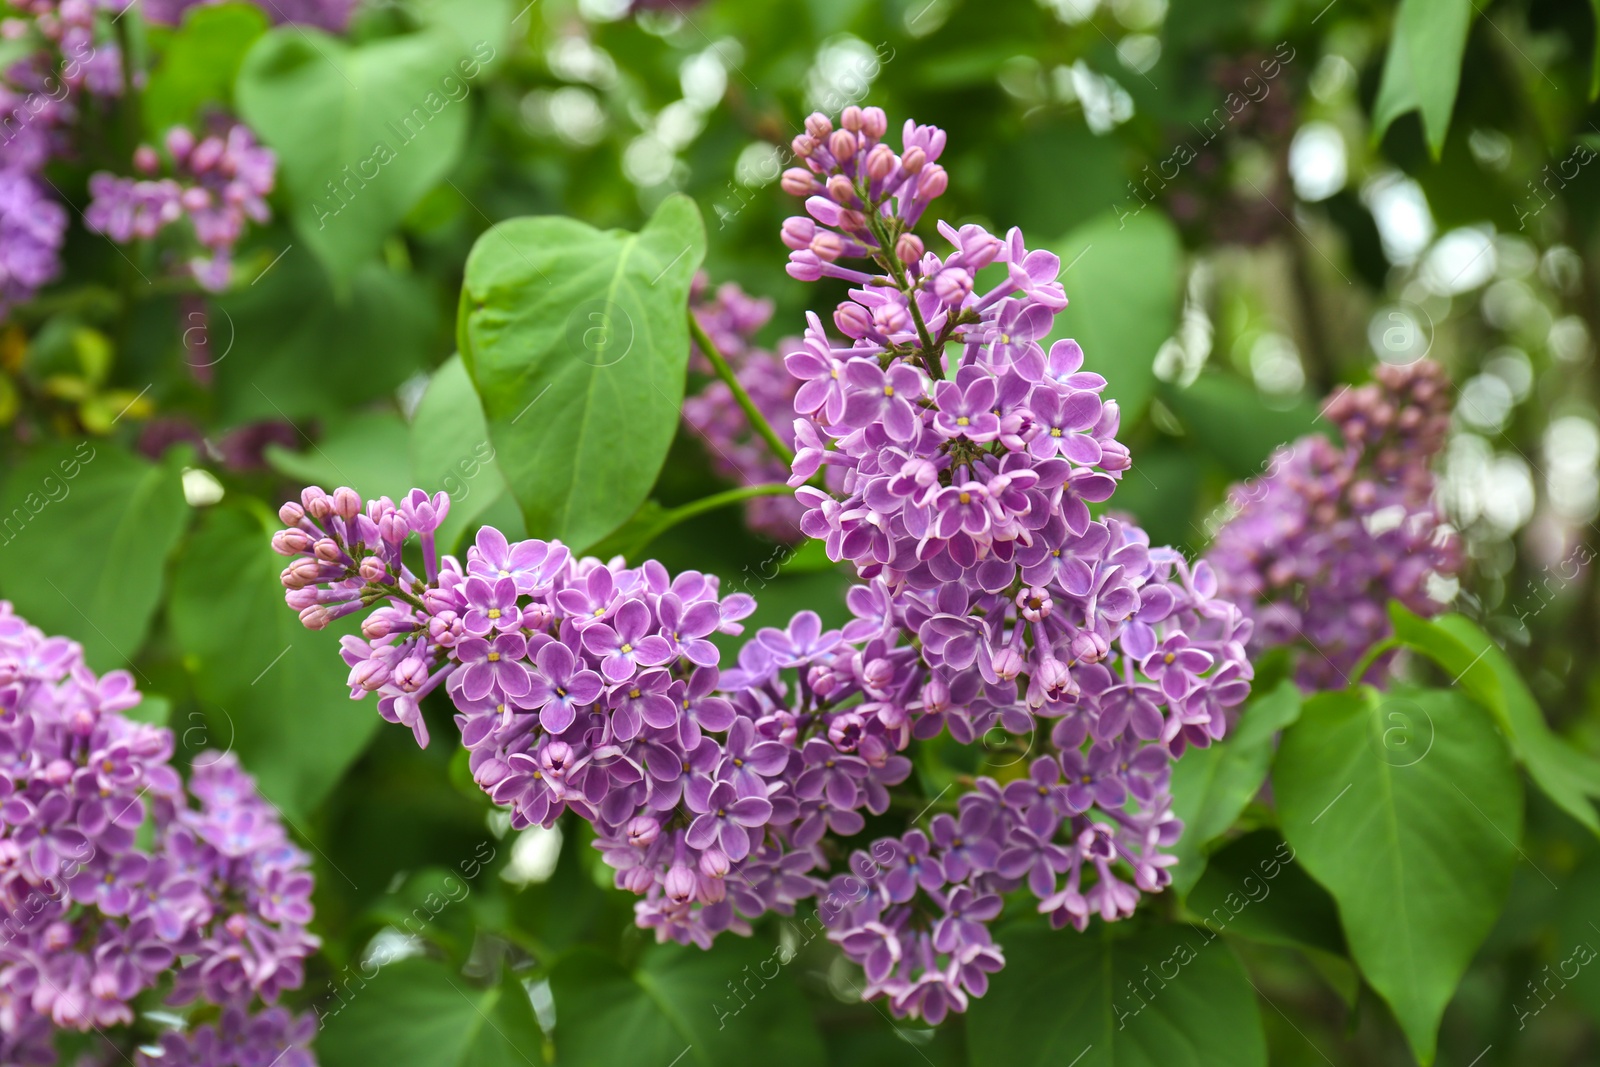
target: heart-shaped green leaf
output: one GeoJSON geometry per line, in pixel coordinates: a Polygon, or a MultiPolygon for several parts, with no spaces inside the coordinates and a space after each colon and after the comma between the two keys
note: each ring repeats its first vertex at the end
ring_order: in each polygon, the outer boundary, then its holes
{"type": "Polygon", "coordinates": [[[341,289],[349,284],[357,268],[374,256],[412,207],[450,172],[461,152],[469,122],[469,81],[494,50],[485,43],[485,56],[462,54],[454,35],[439,29],[352,46],[314,29],[285,25],[266,34],[249,50],[239,74],[235,94],[240,112],[262,140],[278,153],[280,180],[289,202],[289,217],[300,239],[315,252],[341,289]]]}
{"type": "Polygon", "coordinates": [[[479,393],[500,468],[525,515],[531,536],[562,539],[581,551],[625,522],[647,497],[678,429],[688,354],[687,288],[704,253],[705,235],[698,211],[687,197],[675,195],[665,200],[641,232],[603,231],[564,217],[522,218],[500,223],[480,237],[467,261],[458,330],[460,352],[479,393]]]}

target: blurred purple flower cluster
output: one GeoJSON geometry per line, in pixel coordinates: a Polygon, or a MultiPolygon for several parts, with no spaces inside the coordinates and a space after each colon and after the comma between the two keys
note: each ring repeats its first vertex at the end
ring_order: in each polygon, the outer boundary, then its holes
{"type": "Polygon", "coordinates": [[[88,1032],[134,1021],[134,1001],[173,973],[169,1001],[179,1005],[201,1000],[242,1013],[302,983],[304,959],[318,943],[305,929],[311,917],[309,859],[290,843],[277,816],[231,754],[201,753],[187,789],[171,762],[172,732],[125,716],[141,700],[130,676],[121,670],[97,677],[84,664],[80,646],[62,637],[47,637],[0,602],[0,860],[0,1062],[52,1063],[51,1027],[88,1032]]]}
{"type": "Polygon", "coordinates": [[[0,42],[18,41],[34,34],[41,44],[37,50],[0,71],[0,318],[14,305],[25,301],[56,276],[68,221],[67,208],[51,196],[43,170],[51,160],[68,152],[67,129],[78,117],[73,95],[83,89],[111,97],[122,92],[120,55],[114,43],[94,43],[95,11],[114,7],[85,0],[24,0],[12,6],[17,16],[0,20],[0,42]]]}
{"type": "Polygon", "coordinates": [[[271,217],[265,198],[273,189],[277,161],[273,151],[259,145],[246,125],[233,123],[223,131],[198,139],[185,127],[172,127],[165,136],[165,146],[175,177],[155,178],[161,167],[161,157],[152,146],[139,146],[134,155],[134,167],[147,177],[136,179],[99,171],[90,178],[91,202],[84,215],[87,227],[119,243],[151,239],[171,225],[188,218],[195,240],[205,251],[189,260],[188,269],[202,287],[215,293],[227,289],[230,278],[232,249],[242,235],[247,221],[264,222],[271,217]]]}
{"type": "Polygon", "coordinates": [[[1275,452],[1264,476],[1233,487],[1228,498],[1234,514],[1220,529],[1206,558],[1216,571],[1222,591],[1247,609],[1256,623],[1252,651],[1288,644],[1300,648],[1296,679],[1307,689],[1346,686],[1365,651],[1391,632],[1385,607],[1394,599],[1424,617],[1438,613],[1445,606],[1431,594],[1430,583],[1456,574],[1463,563],[1459,539],[1438,505],[1431,465],[1445,444],[1450,420],[1450,384],[1439,364],[1424,359],[1404,366],[1378,364],[1375,382],[1341,391],[1326,404],[1323,414],[1343,439],[1338,443],[1311,434],[1275,452]]]}
{"type": "MultiPolygon", "coordinates": [[[[344,33],[360,0],[260,0],[256,4],[275,24],[292,24],[316,27],[331,33],[344,33]]],[[[143,6],[145,17],[152,22],[175,26],[182,23],[185,13],[196,7],[213,6],[228,0],[146,0],[143,6]]]]}
{"type": "MultiPolygon", "coordinates": [[[[690,309],[757,407],[787,446],[793,447],[794,396],[799,386],[774,353],[754,345],[754,337],[773,314],[772,301],[750,297],[736,283],[728,282],[709,293],[703,275],[695,280],[690,309]]],[[[714,467],[720,475],[743,486],[782,483],[790,471],[752,428],[726,382],[715,378],[683,402],[683,419],[705,442],[714,467]]],[[[775,539],[787,542],[800,541],[799,520],[804,509],[791,497],[765,495],[745,503],[748,526],[775,539]]],[[[696,346],[691,351],[691,369],[705,374],[713,369],[696,346]]]]}

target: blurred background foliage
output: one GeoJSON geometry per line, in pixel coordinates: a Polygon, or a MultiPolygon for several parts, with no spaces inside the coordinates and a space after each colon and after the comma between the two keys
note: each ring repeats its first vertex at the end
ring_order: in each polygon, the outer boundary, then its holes
{"type": "MultiPolygon", "coordinates": [[[[949,130],[944,219],[1023,229],[1061,255],[1071,306],[1062,319],[1121,402],[1135,464],[1115,499],[1161,542],[1203,549],[1227,484],[1260,471],[1273,446],[1316,428],[1318,401],[1382,360],[1440,359],[1460,390],[1441,483],[1471,555],[1458,603],[1506,648],[1557,730],[1600,751],[1600,585],[1594,570],[1600,463],[1593,338],[1600,327],[1600,182],[1594,7],[1579,0],[1237,0],[824,0],[674,3],[632,14],[610,0],[408,0],[362,5],[345,39],[279,26],[244,4],[196,7],[176,29],[127,18],[117,31],[153,71],[140,93],[85,119],[80,161],[54,165],[51,180],[81,209],[89,171],[170,124],[231,108],[280,156],[273,220],[241,247],[233,290],[217,298],[161,277],[157,248],[120,249],[74,223],[62,278],[0,326],[0,419],[8,428],[0,503],[0,591],[38,626],[83,640],[97,670],[130,664],[185,748],[234,747],[317,856],[319,955],[302,996],[324,1014],[323,1063],[644,1062],[736,1063],[756,1047],[769,1063],[1051,1063],[1049,1026],[1104,1036],[1087,1063],[1182,1055],[1184,1046],[1121,1046],[1108,1009],[1073,984],[1113,968],[1099,934],[1021,942],[983,1005],[937,1030],[891,1026],[835,952],[778,922],[705,953],[652,947],[576,822],[513,835],[442,740],[425,751],[345,694],[336,634],[304,632],[285,608],[266,540],[277,503],[308,481],[397,495],[412,483],[453,492],[456,537],[481,522],[522,529],[454,353],[454,317],[467,252],[493,222],[547,213],[635,231],[672,192],[689,195],[707,222],[706,272],[778,302],[767,341],[799,334],[803,310],[833,301],[788,279],[777,227],[797,207],[776,185],[805,114],[863,101],[949,130]],[[778,946],[798,954],[725,1028],[715,1007],[778,946]],[[327,181],[380,138],[399,146],[373,189],[327,181]],[[394,126],[454,69],[470,87],[409,135],[394,126]],[[455,874],[471,888],[459,901],[442,887],[455,874]]],[[[1575,944],[1600,942],[1600,847],[1532,790],[1509,903],[1444,1016],[1439,1062],[1589,1064],[1600,1058],[1600,967],[1548,984],[1575,944]]],[[[1246,970],[1216,966],[1237,1016],[1168,1005],[1176,1032],[1263,1026],[1273,1064],[1412,1062],[1389,1010],[1355,976],[1325,893],[1299,874],[1226,936],[1246,970]]],[[[694,517],[642,547],[672,569],[701,568],[761,600],[757,626],[808,606],[839,618],[847,579],[811,549],[795,552],[745,531],[736,508],[694,517]]],[[[666,508],[721,490],[699,443],[680,432],[652,496],[666,508]]],[[[1278,843],[1268,811],[1252,806],[1209,869],[1243,876],[1278,843]]],[[[1116,974],[1156,952],[1135,933],[1116,974]]],[[[1204,913],[1215,878],[1193,888],[1188,907],[1204,913]]],[[[442,705],[428,710],[436,739],[453,733],[442,705]]]]}

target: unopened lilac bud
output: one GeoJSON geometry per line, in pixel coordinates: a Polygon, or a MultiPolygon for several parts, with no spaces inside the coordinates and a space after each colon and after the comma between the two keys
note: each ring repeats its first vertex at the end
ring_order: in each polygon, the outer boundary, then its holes
{"type": "Polygon", "coordinates": [[[702,903],[711,904],[719,903],[727,898],[727,884],[721,877],[710,877],[702,874],[699,880],[697,897],[702,903]]]}
{"type": "Polygon", "coordinates": [[[47,784],[54,786],[63,785],[70,781],[76,769],[72,762],[64,758],[57,758],[48,762],[42,772],[42,776],[47,784]]]}
{"type": "Polygon", "coordinates": [[[870,313],[859,304],[853,301],[844,301],[839,304],[834,313],[834,320],[840,331],[847,336],[858,339],[865,337],[872,329],[872,321],[870,313]]]}
{"type": "Polygon", "coordinates": [[[655,879],[653,869],[642,866],[636,866],[620,872],[618,876],[620,887],[628,891],[642,896],[654,885],[655,879]]]}
{"type": "Polygon", "coordinates": [[[819,112],[813,112],[805,121],[805,129],[808,134],[820,142],[829,136],[833,130],[831,120],[825,115],[819,112]]]}
{"type": "Polygon", "coordinates": [[[994,654],[992,666],[997,677],[1004,681],[1010,681],[1014,679],[1022,672],[1024,665],[1023,658],[1013,645],[1007,645],[994,654]]]}
{"type": "Polygon", "coordinates": [[[924,169],[917,188],[918,197],[931,199],[942,195],[948,187],[948,175],[942,166],[935,164],[928,164],[924,169]]]}
{"type": "Polygon", "coordinates": [[[362,501],[360,495],[354,490],[348,487],[338,487],[332,495],[334,512],[347,521],[351,520],[362,511],[362,501]]]}
{"type": "Polygon", "coordinates": [[[850,105],[843,109],[840,118],[840,123],[844,130],[855,132],[862,129],[863,116],[861,108],[855,105],[850,105]]]}
{"type": "Polygon", "coordinates": [[[286,527],[298,527],[305,517],[305,511],[302,505],[294,502],[287,502],[280,507],[278,514],[280,519],[286,527]]]}
{"type": "Polygon", "coordinates": [[[626,828],[628,840],[631,845],[642,848],[651,845],[659,836],[660,824],[658,820],[649,816],[637,816],[629,821],[626,828]]]}
{"type": "Polygon", "coordinates": [[[404,692],[415,692],[428,681],[429,673],[427,664],[420,657],[412,656],[403,660],[394,670],[393,681],[404,692]]]}
{"type": "Polygon", "coordinates": [[[321,579],[322,565],[317,559],[302,557],[291,563],[284,571],[286,586],[291,578],[301,586],[318,583],[321,579]]]}
{"type": "Polygon", "coordinates": [[[684,904],[693,899],[698,888],[698,880],[694,872],[685,864],[677,863],[670,868],[664,880],[664,891],[669,900],[676,904],[684,904]]]}
{"type": "Polygon", "coordinates": [[[313,631],[323,629],[328,625],[329,619],[327,610],[321,605],[311,605],[302,610],[299,614],[299,618],[303,626],[313,631]]]}
{"type": "Polygon", "coordinates": [[[838,688],[840,678],[830,665],[822,664],[815,664],[810,667],[807,673],[807,681],[811,690],[820,697],[826,697],[838,688]]]}
{"type": "Polygon", "coordinates": [[[897,238],[895,250],[897,258],[905,264],[913,264],[919,261],[925,253],[925,247],[921,239],[914,234],[906,233],[897,238]]]}
{"type": "Polygon", "coordinates": [[[780,238],[785,246],[795,250],[808,248],[817,234],[817,227],[813,220],[805,216],[794,216],[784,220],[780,230],[780,238]]]}
{"type": "Polygon", "coordinates": [[[719,848],[712,846],[702,853],[699,862],[700,871],[709,878],[720,879],[726,876],[731,866],[729,859],[725,853],[719,848]]]}
{"type": "Polygon", "coordinates": [[[388,666],[378,659],[368,659],[355,664],[350,671],[349,682],[352,687],[358,687],[371,691],[379,689],[389,680],[391,675],[388,666]]]}
{"type": "Polygon", "coordinates": [[[818,144],[817,140],[808,134],[800,134],[791,140],[791,148],[796,158],[809,159],[814,153],[818,144]]]}
{"type": "Polygon", "coordinates": [[[1097,632],[1090,630],[1080,630],[1073,638],[1070,644],[1071,655],[1076,661],[1086,663],[1097,663],[1105,659],[1109,652],[1109,645],[1105,638],[1097,632]]]}
{"type": "Polygon", "coordinates": [[[319,520],[326,519],[331,512],[331,502],[325,492],[316,486],[308,486],[302,491],[301,501],[306,513],[314,519],[319,520]]]}
{"type": "Polygon", "coordinates": [[[826,186],[826,194],[839,205],[848,205],[856,202],[855,191],[850,179],[841,174],[837,174],[828,179],[826,186]]]}
{"type": "Polygon", "coordinates": [[[166,136],[166,146],[170,155],[181,165],[185,164],[195,144],[194,134],[185,127],[176,126],[169,130],[166,136]]]}
{"type": "Polygon", "coordinates": [[[880,768],[885,765],[893,752],[883,737],[875,734],[871,734],[863,737],[855,753],[873,767],[880,768]]]}
{"type": "Polygon", "coordinates": [[[830,231],[822,230],[816,232],[809,246],[810,250],[816,254],[821,261],[828,262],[834,262],[842,256],[845,250],[845,241],[839,235],[830,231]]]}
{"type": "Polygon", "coordinates": [[[944,304],[952,307],[960,305],[973,290],[974,281],[971,273],[961,268],[952,268],[941,269],[934,279],[933,288],[936,297],[944,304]]]}
{"type": "Polygon", "coordinates": [[[881,690],[888,686],[894,679],[895,672],[893,663],[886,658],[875,658],[864,665],[862,672],[862,684],[871,689],[881,690]]]}
{"type": "Polygon", "coordinates": [[[224,150],[223,142],[219,139],[214,137],[207,137],[198,144],[190,155],[188,161],[189,168],[197,172],[210,171],[222,157],[224,150]]]}
{"type": "Polygon", "coordinates": [[[881,181],[894,172],[896,165],[896,158],[892,150],[887,145],[877,144],[868,153],[866,163],[866,172],[869,178],[874,181],[881,181]]]}
{"type": "Polygon", "coordinates": [[[807,197],[816,193],[819,188],[819,184],[814,175],[803,168],[788,168],[783,173],[780,180],[780,187],[790,195],[800,197],[807,197]]]}
{"type": "Polygon", "coordinates": [[[50,923],[45,929],[43,939],[44,946],[51,951],[61,951],[72,945],[77,939],[70,924],[58,921],[50,923]]]}
{"type": "Polygon", "coordinates": [[[142,174],[153,175],[158,172],[160,165],[160,159],[155,149],[148,145],[141,144],[135,150],[133,156],[133,165],[135,170],[142,174]]]}
{"type": "Polygon", "coordinates": [[[339,544],[331,538],[324,537],[316,540],[312,547],[313,555],[320,561],[324,563],[335,563],[341,560],[345,554],[339,544]]]}
{"type": "Polygon", "coordinates": [[[871,139],[878,139],[884,136],[887,130],[887,116],[882,108],[872,106],[862,109],[862,115],[861,132],[871,139]]]}
{"type": "Polygon", "coordinates": [[[905,152],[901,158],[901,167],[908,175],[915,175],[921,172],[927,162],[925,153],[922,148],[914,146],[905,152]]]}
{"type": "Polygon", "coordinates": [[[951,697],[949,687],[939,678],[932,676],[922,689],[922,699],[925,709],[931,713],[939,714],[945,711],[949,708],[951,697]]]}
{"type": "Polygon", "coordinates": [[[303,530],[296,528],[277,531],[272,538],[272,547],[275,552],[283,556],[292,557],[300,555],[308,551],[313,543],[311,537],[303,530]]]}
{"type": "Polygon", "coordinates": [[[1047,655],[1037,669],[1038,680],[1047,692],[1055,692],[1066,688],[1070,681],[1070,674],[1066,665],[1059,660],[1052,656],[1047,655]]]}
{"type": "Polygon", "coordinates": [[[854,157],[858,147],[858,141],[855,135],[847,130],[841,129],[833,132],[829,139],[829,151],[841,165],[854,157]]]}
{"type": "Polygon", "coordinates": [[[523,610],[521,624],[523,628],[534,631],[543,631],[548,629],[555,620],[554,612],[550,606],[542,601],[535,601],[526,606],[523,610]]]}
{"type": "Polygon", "coordinates": [[[314,588],[297,587],[287,589],[285,596],[285,600],[289,608],[297,612],[320,602],[320,591],[314,588]]]}
{"type": "Polygon", "coordinates": [[[383,583],[388,577],[388,569],[383,560],[375,556],[368,556],[362,560],[359,569],[359,574],[363,581],[374,584],[383,583]]]}

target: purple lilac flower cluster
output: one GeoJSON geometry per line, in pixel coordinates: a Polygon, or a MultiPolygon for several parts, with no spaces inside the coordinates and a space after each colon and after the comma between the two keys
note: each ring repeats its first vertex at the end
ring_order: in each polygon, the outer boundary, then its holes
{"type": "Polygon", "coordinates": [[[146,177],[137,179],[97,171],[90,179],[91,202],[85,213],[85,225],[119,243],[151,238],[187,216],[196,242],[206,251],[189,259],[188,269],[203,288],[215,292],[228,288],[233,248],[242,235],[247,221],[264,222],[271,217],[265,198],[273,188],[276,171],[276,154],[258,144],[248,127],[236,123],[198,140],[186,127],[175,127],[167,132],[164,143],[176,177],[155,178],[161,167],[160,155],[148,144],[137,148],[133,165],[146,177]]]}
{"type": "MultiPolygon", "coordinates": [[[[754,335],[768,322],[774,310],[771,300],[750,297],[734,282],[725,283],[709,294],[702,274],[691,291],[691,312],[727,362],[739,382],[785,444],[793,448],[793,399],[798,386],[774,352],[754,346],[754,335]]],[[[743,486],[782,483],[790,471],[754,430],[727,383],[715,378],[683,403],[684,422],[705,441],[715,469],[722,476],[743,486]]],[[[746,502],[746,522],[753,529],[783,542],[800,540],[799,519],[804,510],[792,497],[764,496],[746,502]]],[[[691,351],[691,369],[709,374],[713,368],[696,346],[691,351]]]]}
{"type": "Polygon", "coordinates": [[[1252,651],[1286,644],[1300,648],[1296,679],[1307,690],[1343,686],[1367,649],[1390,634],[1386,605],[1395,599],[1422,616],[1437,614],[1445,606],[1430,595],[1429,582],[1458,573],[1463,561],[1460,545],[1437,500],[1431,464],[1444,445],[1450,423],[1449,382],[1439,364],[1424,360],[1402,366],[1379,364],[1372,383],[1338,392],[1323,411],[1342,439],[1338,444],[1320,435],[1309,435],[1275,452],[1264,475],[1232,488],[1228,499],[1234,513],[1220,529],[1206,557],[1216,571],[1222,591],[1246,607],[1256,622],[1252,651]]]}
{"type": "Polygon", "coordinates": [[[81,0],[64,3],[34,2],[13,5],[32,20],[13,18],[0,21],[0,42],[11,42],[35,33],[49,46],[0,70],[0,216],[0,318],[14,304],[24,302],[57,275],[68,218],[66,208],[49,194],[43,168],[66,148],[65,128],[77,117],[71,94],[86,84],[97,91],[115,95],[121,88],[116,48],[104,45],[98,53],[93,43],[94,5],[81,0]],[[57,51],[63,60],[56,66],[57,51]]]}
{"type": "MultiPolygon", "coordinates": [[[[1071,341],[1041,346],[1064,302],[1054,257],[972,227],[945,231],[958,250],[940,262],[909,229],[944,186],[941,131],[907,124],[903,154],[882,145],[883,112],[849,108],[839,131],[816,115],[795,147],[816,173],[788,172],[785,187],[810,195],[810,217],[785,224],[793,274],[862,282],[834,318],[854,344],[834,347],[816,318],[787,366],[798,378],[794,483],[807,512],[802,527],[863,577],[847,598],[853,620],[835,631],[804,610],[784,629],[762,628],[724,671],[712,633],[736,634],[755,605],[742,594],[720,599],[714,577],[579,558],[554,541],[512,542],[486,527],[462,564],[438,557],[433,537],[449,500],[415,490],[399,504],[313,488],[280,511],[287,601],[312,628],[368,608],[362,636],[343,639],[353,696],[378,692],[380,713],[428,740],[418,701],[443,683],[480,785],[524,827],[571,810],[590,821],[618,885],[639,894],[637,921],[661,938],[700,944],[824,892],[823,921],[895,1013],[937,1020],[981,993],[1004,958],[987,931],[1001,894],[1026,885],[1057,925],[1123,917],[1170,881],[1168,847],[1180,832],[1168,792],[1171,759],[1222,736],[1249,689],[1249,621],[1217,592],[1216,576],[1111,515],[1095,520],[1087,503],[1106,501],[1130,459],[1115,437],[1117,411],[1071,341]],[[912,772],[907,747],[946,731],[962,745],[997,732],[1028,774],[1004,785],[987,777],[927,825],[871,847],[885,865],[863,884],[827,883],[827,835],[856,836],[912,772]],[[972,294],[975,271],[994,262],[1007,267],[1007,280],[983,297],[972,294]],[[849,272],[838,259],[872,256],[884,273],[849,272]],[[417,535],[424,573],[409,570],[402,548],[417,535]]],[[[742,336],[738,306],[706,317],[708,335],[742,336]]]]}
{"type": "Polygon", "coordinates": [[[119,671],[96,677],[84,664],[80,646],[62,637],[46,637],[0,601],[0,927],[0,1061],[51,1063],[51,1027],[85,1031],[133,1022],[135,1000],[173,971],[172,1003],[203,1000],[246,1012],[257,999],[270,1003],[301,983],[303,960],[318,944],[307,932],[312,884],[307,857],[289,843],[274,812],[232,755],[201,754],[188,789],[199,804],[191,807],[183,782],[170,763],[174,741],[170,730],[134,721],[123,714],[141,702],[130,675],[119,671]]]}
{"type": "Polygon", "coordinates": [[[941,259],[912,231],[948,181],[938,163],[946,135],[907,121],[898,154],[885,142],[888,120],[879,108],[847,108],[837,129],[826,116],[813,114],[792,147],[804,165],[784,172],[783,188],[805,199],[806,213],[783,224],[791,275],[805,281],[831,276],[858,285],[832,314],[845,342],[832,341],[815,313],[786,366],[803,383],[795,399],[797,454],[790,482],[808,508],[801,528],[871,583],[852,592],[855,608],[872,599],[884,633],[903,635],[921,650],[912,735],[931,736],[944,727],[966,744],[994,728],[1031,738],[1047,727],[1027,779],[1001,788],[986,780],[959,802],[965,828],[933,839],[913,830],[893,850],[916,876],[884,881],[836,919],[834,935],[896,1012],[941,1015],[979,993],[999,957],[981,923],[961,918],[1024,881],[1056,921],[1082,928],[1093,911],[1110,920],[1132,913],[1140,890],[1156,891],[1170,880],[1160,849],[1178,837],[1167,788],[1170,759],[1222,736],[1253,675],[1244,651],[1252,625],[1218,590],[1216,575],[1112,517],[1093,519],[1088,505],[1107,501],[1132,460],[1116,436],[1120,413],[1073,340],[1047,341],[1066,302],[1054,254],[1029,249],[1017,228],[1001,238],[976,225],[936,227],[955,250],[941,259]],[[977,273],[990,265],[1004,268],[1003,278],[984,294],[975,290],[977,273]],[[971,834],[984,841],[980,862],[948,850],[971,848],[971,834]],[[833,493],[812,483],[819,469],[840,479],[833,493]],[[1135,872],[1131,885],[1112,873],[1113,860],[1135,872]],[[933,906],[910,907],[917,886],[933,906]]]}
{"type": "MultiPolygon", "coordinates": [[[[333,33],[344,33],[360,0],[261,0],[257,5],[274,23],[311,26],[333,33]]],[[[175,26],[181,23],[186,12],[195,7],[216,5],[227,0],[146,0],[144,7],[145,17],[153,22],[175,26]]]]}

